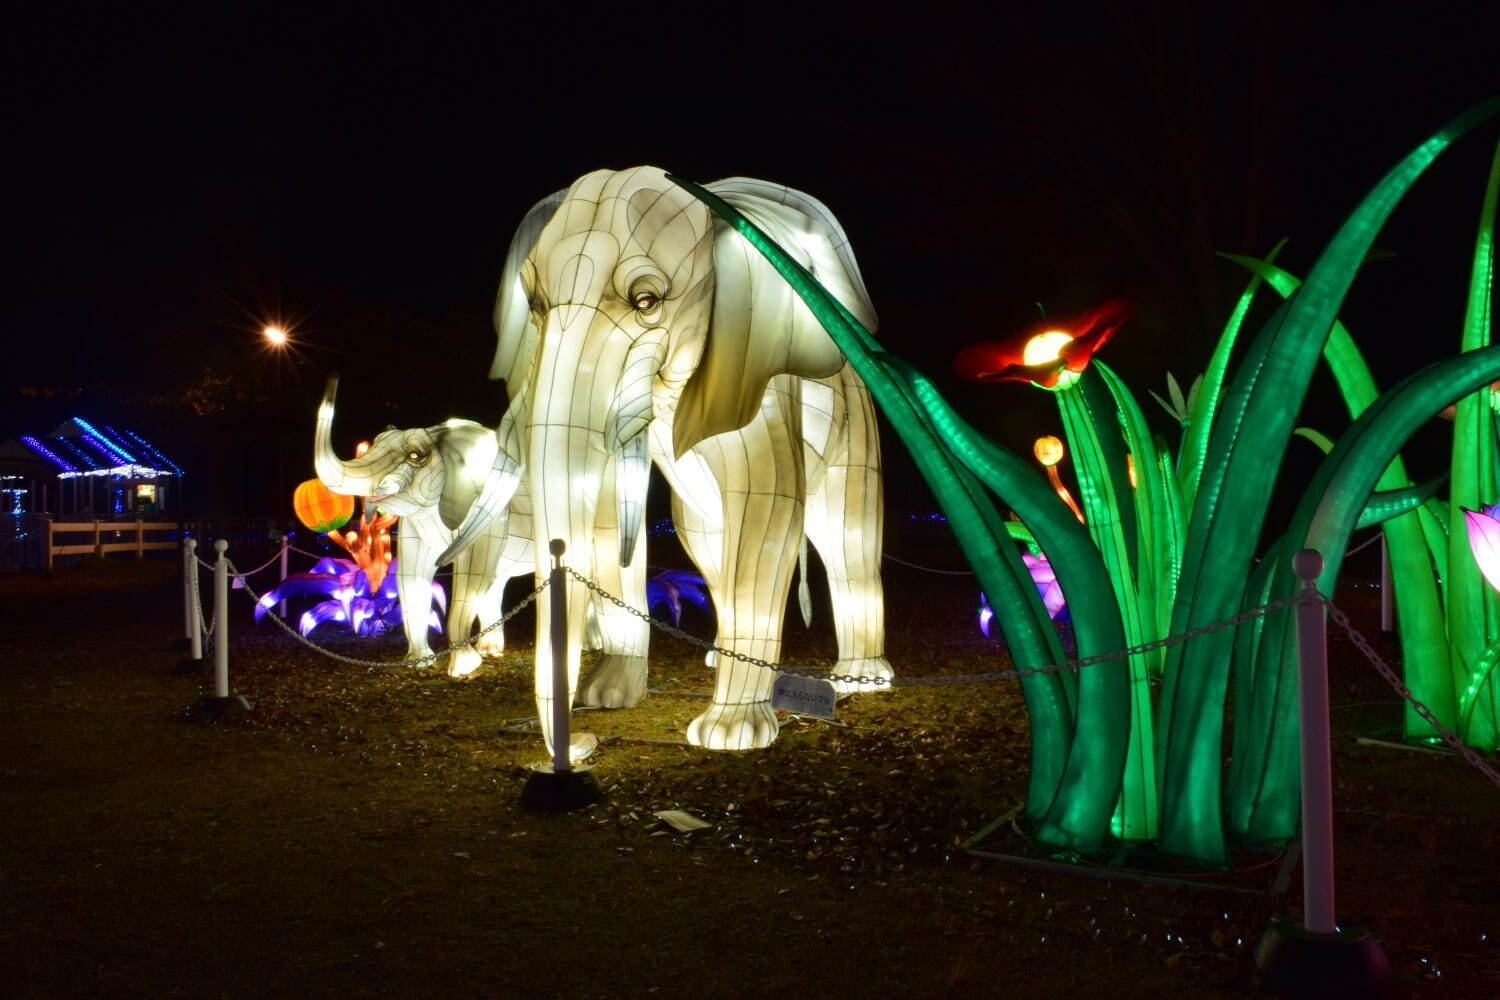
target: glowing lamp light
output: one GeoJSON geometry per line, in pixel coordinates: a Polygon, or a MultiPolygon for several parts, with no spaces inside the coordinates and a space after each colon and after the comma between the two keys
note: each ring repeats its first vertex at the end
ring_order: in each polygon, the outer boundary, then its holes
{"type": "Polygon", "coordinates": [[[263,331],[263,335],[268,342],[276,346],[285,346],[288,342],[288,335],[286,331],[279,327],[274,325],[267,325],[263,331]]]}
{"type": "Polygon", "coordinates": [[[1064,457],[1065,451],[1062,441],[1056,436],[1048,435],[1037,438],[1034,444],[1034,454],[1039,463],[1046,467],[1056,466],[1064,457]]]}
{"type": "Polygon", "coordinates": [[[1063,458],[1065,451],[1064,446],[1059,438],[1050,435],[1037,438],[1034,444],[1034,453],[1038,461],[1046,468],[1049,480],[1058,496],[1066,503],[1081,523],[1086,519],[1070,492],[1061,480],[1057,465],[1063,458]]]}
{"type": "Polygon", "coordinates": [[[968,345],[954,359],[954,370],[963,378],[979,381],[1026,381],[1053,391],[1069,388],[1087,367],[1093,356],[1124,322],[1131,312],[1129,304],[1119,299],[1109,301],[1091,311],[1062,324],[1050,322],[1005,341],[989,341],[968,345]]]}
{"type": "Polygon", "coordinates": [[[354,497],[333,494],[320,480],[315,478],[303,482],[296,488],[293,499],[294,512],[302,524],[315,532],[324,533],[334,531],[348,522],[354,514],[354,497]]]}
{"type": "MultiPolygon", "coordinates": [[[[1075,339],[1071,334],[1061,330],[1048,330],[1034,336],[1027,340],[1022,350],[1022,365],[1033,368],[1051,365],[1062,360],[1065,347],[1075,339]]],[[[1058,371],[1051,388],[1064,389],[1075,383],[1079,377],[1078,373],[1064,367],[1058,371]]]]}

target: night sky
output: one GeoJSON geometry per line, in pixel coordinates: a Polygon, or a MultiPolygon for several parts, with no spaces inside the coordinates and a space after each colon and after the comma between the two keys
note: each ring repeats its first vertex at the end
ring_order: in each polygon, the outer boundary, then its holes
{"type": "MultiPolygon", "coordinates": [[[[8,197],[1,437],[45,432],[69,413],[134,426],[193,463],[210,442],[244,458],[206,478],[199,501],[269,513],[310,470],[311,419],[325,372],[344,373],[337,441],[344,447],[383,428],[463,416],[494,423],[504,408],[503,388],[485,378],[494,341],[489,318],[499,268],[515,224],[534,202],[591,169],[651,163],[702,182],[739,174],[790,184],[825,201],[848,231],[881,319],[881,340],[931,374],[966,414],[1016,449],[1057,426],[1049,399],[1023,385],[962,385],[949,372],[957,348],[1028,326],[1040,307],[1059,315],[1123,294],[1138,310],[1103,355],[1140,393],[1201,371],[1244,275],[1213,252],[1263,253],[1288,236],[1281,263],[1303,273],[1343,217],[1394,162],[1450,118],[1500,89],[1493,4],[1453,4],[1396,19],[1384,5],[1236,5],[1210,17],[1193,4],[1123,3],[1111,6],[1041,5],[1043,13],[944,13],[943,5],[853,8],[843,18],[792,8],[702,8],[538,6],[569,13],[457,21],[429,14],[246,12],[193,21],[141,9],[28,16],[5,40],[8,197]],[[294,325],[297,360],[267,354],[258,333],[267,320],[294,325]]],[[[1492,123],[1441,157],[1376,243],[1392,255],[1356,283],[1344,315],[1383,383],[1455,349],[1482,188],[1499,129],[1492,123]]],[[[895,506],[921,503],[897,460],[888,490],[895,506]]]]}

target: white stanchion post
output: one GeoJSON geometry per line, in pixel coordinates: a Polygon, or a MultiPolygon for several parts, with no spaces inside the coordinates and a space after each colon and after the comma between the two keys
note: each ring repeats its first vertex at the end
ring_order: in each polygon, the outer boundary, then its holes
{"type": "Polygon", "coordinates": [[[1336,930],[1334,894],[1331,762],[1325,608],[1317,599],[1317,578],[1323,567],[1322,555],[1315,550],[1303,549],[1293,557],[1293,569],[1301,583],[1303,602],[1297,606],[1297,639],[1299,664],[1301,737],[1304,910],[1303,925],[1308,932],[1333,935],[1336,930]]]}
{"type": "Polygon", "coordinates": [[[1382,533],[1381,543],[1381,630],[1388,633],[1394,631],[1393,604],[1393,589],[1388,551],[1385,538],[1382,533]]]}
{"type": "Polygon", "coordinates": [[[191,564],[194,558],[193,547],[197,543],[192,539],[184,539],[182,546],[182,565],[184,616],[184,642],[190,643],[193,632],[194,607],[191,587],[192,579],[191,564]]]}
{"type": "Polygon", "coordinates": [[[228,673],[230,617],[229,606],[229,561],[226,554],[228,543],[222,538],[214,542],[217,559],[214,565],[214,694],[201,696],[193,707],[190,717],[199,722],[212,723],[229,714],[248,712],[253,708],[247,699],[230,691],[228,673]]]}
{"type": "Polygon", "coordinates": [[[570,700],[567,669],[567,613],[566,580],[560,559],[566,547],[561,538],[550,541],[550,550],[553,560],[549,583],[551,605],[550,632],[552,667],[552,731],[554,771],[559,773],[571,771],[570,722],[570,700]]]}
{"type": "Polygon", "coordinates": [[[1333,841],[1331,759],[1325,607],[1316,585],[1324,563],[1319,551],[1304,548],[1293,557],[1292,567],[1301,585],[1296,614],[1300,696],[1302,815],[1303,921],[1275,920],[1253,947],[1254,961],[1262,973],[1262,989],[1282,995],[1372,999],[1390,996],[1391,967],[1377,940],[1366,928],[1350,923],[1340,926],[1336,920],[1333,841]]]}
{"type": "Polygon", "coordinates": [[[197,596],[199,592],[198,565],[196,551],[197,539],[188,539],[186,544],[188,577],[187,581],[190,622],[190,642],[189,647],[190,659],[201,661],[203,654],[202,620],[198,610],[197,596]]]}
{"type": "MultiPolygon", "coordinates": [[[[280,557],[279,561],[280,579],[283,584],[288,576],[289,539],[284,533],[281,538],[280,557]]],[[[284,598],[278,605],[278,617],[285,621],[287,613],[287,602],[284,598]]]]}
{"type": "Polygon", "coordinates": [[[546,585],[550,591],[550,638],[552,662],[551,711],[552,761],[532,768],[522,792],[522,804],[527,808],[553,812],[559,812],[586,807],[603,797],[603,789],[591,768],[585,764],[574,767],[571,759],[570,700],[568,677],[568,620],[566,590],[566,572],[561,563],[566,544],[560,539],[553,539],[548,546],[554,562],[546,585]]]}
{"type": "Polygon", "coordinates": [[[228,598],[229,588],[228,579],[227,540],[219,539],[214,542],[217,558],[214,569],[215,673],[215,697],[222,699],[229,698],[228,669],[228,616],[228,598]]]}

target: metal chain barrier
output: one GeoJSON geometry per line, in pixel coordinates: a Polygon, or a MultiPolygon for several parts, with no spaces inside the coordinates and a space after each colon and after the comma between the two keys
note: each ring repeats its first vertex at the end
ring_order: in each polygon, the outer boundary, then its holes
{"type": "MultiPolygon", "coordinates": [[[[285,631],[303,645],[322,655],[351,665],[382,668],[397,667],[419,668],[431,665],[450,653],[460,649],[472,647],[477,639],[502,626],[521,610],[533,602],[536,598],[549,584],[551,580],[545,579],[540,585],[496,621],[485,627],[472,639],[466,642],[454,644],[439,652],[431,652],[417,659],[389,661],[370,660],[347,656],[327,649],[313,642],[290,625],[268,607],[265,612],[285,631]]],[[[244,588],[255,603],[260,604],[261,598],[247,583],[244,588]]],[[[232,574],[235,569],[231,561],[228,566],[232,574]]]]}
{"type": "Polygon", "coordinates": [[[931,573],[942,575],[965,576],[974,576],[973,570],[950,570],[928,567],[904,560],[887,553],[883,553],[884,558],[904,566],[931,573]]]}
{"type": "Polygon", "coordinates": [[[1445,742],[1500,788],[1500,775],[1477,751],[1463,743],[1457,735],[1440,723],[1432,711],[1415,696],[1393,668],[1376,652],[1368,641],[1350,622],[1346,614],[1330,602],[1326,602],[1331,619],[1345,631],[1352,642],[1399,695],[1412,705],[1415,712],[1436,731],[1445,742]]]}
{"type": "MultiPolygon", "coordinates": [[[[883,554],[884,558],[901,565],[918,570],[941,575],[968,576],[974,576],[973,570],[952,570],[929,567],[902,559],[887,552],[883,554]]],[[[1345,558],[1354,555],[1380,540],[1382,536],[1381,531],[1377,530],[1374,535],[1345,553],[1345,558]]]]}
{"type": "Polygon", "coordinates": [[[1207,634],[1233,628],[1276,611],[1303,602],[1300,595],[1286,597],[1178,635],[1148,642],[1116,651],[1034,668],[1021,668],[975,674],[933,677],[898,677],[891,679],[822,673],[778,664],[725,649],[657,619],[604,590],[593,581],[569,567],[563,567],[567,573],[601,598],[646,621],[651,626],[708,651],[759,667],[794,676],[877,687],[896,686],[940,686],[969,683],[986,683],[1068,671],[1128,657],[1182,643],[1207,634]]]}
{"type": "Polygon", "coordinates": [[[1372,536],[1352,549],[1346,551],[1343,558],[1347,559],[1375,543],[1383,537],[1383,529],[1377,529],[1372,536]]]}

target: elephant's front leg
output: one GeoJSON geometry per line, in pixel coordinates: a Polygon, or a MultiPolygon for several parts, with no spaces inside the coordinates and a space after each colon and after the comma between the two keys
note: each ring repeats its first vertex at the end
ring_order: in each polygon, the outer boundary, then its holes
{"type": "Polygon", "coordinates": [[[469,642],[473,627],[483,604],[484,582],[474,579],[475,553],[472,549],[459,555],[452,564],[452,589],[448,614],[448,628],[449,649],[447,671],[451,677],[464,677],[472,673],[481,665],[482,657],[479,651],[469,642]]]}
{"type": "MultiPolygon", "coordinates": [[[[673,520],[678,540],[704,580],[706,588],[711,595],[718,594],[722,576],[719,565],[723,547],[722,525],[701,516],[695,508],[683,502],[680,496],[674,495],[672,504],[673,520]]],[[[711,499],[716,511],[722,508],[716,484],[708,481],[706,493],[702,486],[697,487],[701,495],[711,499]]],[[[716,667],[716,654],[711,651],[705,655],[705,664],[712,669],[716,667]]]]}
{"type": "Polygon", "coordinates": [[[483,658],[499,659],[505,651],[504,629],[500,626],[488,627],[499,621],[504,612],[503,602],[506,585],[511,578],[524,575],[530,578],[534,562],[532,542],[529,535],[531,526],[529,516],[523,529],[528,533],[523,536],[516,533],[516,519],[513,513],[510,519],[511,532],[505,542],[491,582],[478,609],[480,632],[475,641],[475,646],[483,658]]]}
{"type": "Polygon", "coordinates": [[[397,539],[396,565],[397,589],[402,615],[403,628],[407,641],[406,660],[419,660],[431,654],[427,636],[432,612],[432,581],[435,569],[433,563],[440,550],[432,546],[413,525],[404,525],[397,539]]]}
{"type": "MultiPolygon", "coordinates": [[[[576,701],[579,705],[608,708],[633,707],[644,698],[647,688],[647,662],[650,627],[646,620],[606,599],[595,597],[593,606],[601,653],[596,663],[580,680],[576,701]]],[[[646,536],[644,520],[639,524],[631,566],[620,566],[621,538],[613,492],[606,490],[597,509],[595,530],[592,542],[596,581],[604,591],[621,599],[632,608],[646,611],[646,536]]]]}
{"type": "Polygon", "coordinates": [[[456,558],[453,564],[451,604],[448,617],[448,635],[450,646],[448,673],[454,677],[465,677],[478,669],[485,655],[496,655],[503,650],[503,635],[497,626],[482,638],[485,645],[470,642],[476,621],[482,630],[498,621],[503,581],[496,579],[496,568],[506,543],[505,520],[501,517],[492,529],[456,558]]]}
{"type": "Polygon", "coordinates": [[[724,469],[724,521],[721,587],[715,597],[718,615],[718,645],[738,656],[718,654],[715,692],[710,708],[688,726],[687,741],[710,749],[750,749],[768,746],[776,737],[779,725],[769,700],[775,671],[738,657],[777,663],[781,653],[781,630],[802,528],[800,441],[769,400],[758,419],[738,433],[718,436],[706,445],[721,450],[719,468],[724,469]]]}
{"type": "MultiPolygon", "coordinates": [[[[553,649],[551,632],[552,606],[557,597],[550,585],[537,596],[536,603],[538,632],[535,650],[535,696],[540,726],[549,755],[554,751],[553,710],[554,706],[553,649]]],[[[570,575],[565,575],[563,589],[567,601],[566,618],[569,636],[581,636],[591,592],[570,575]]],[[[579,678],[580,650],[576,643],[570,643],[563,658],[565,677],[565,698],[570,710],[574,702],[579,678]]],[[[597,742],[592,736],[570,732],[570,759],[577,761],[589,756],[597,742]]]]}

